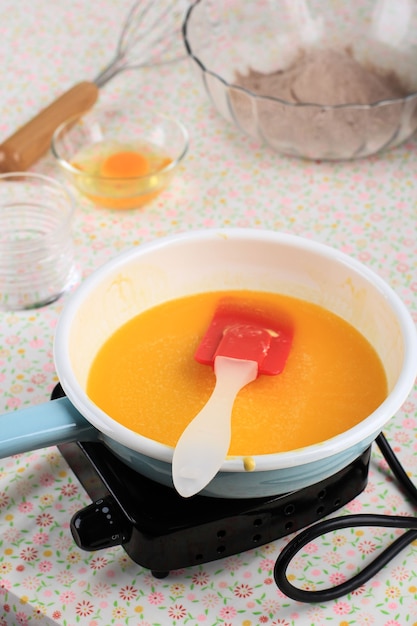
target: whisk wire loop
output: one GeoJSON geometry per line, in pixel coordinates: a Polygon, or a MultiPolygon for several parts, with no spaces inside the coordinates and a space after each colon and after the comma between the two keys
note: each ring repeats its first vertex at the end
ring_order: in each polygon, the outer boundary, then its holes
{"type": "Polygon", "coordinates": [[[116,47],[116,51],[112,59],[108,64],[96,77],[93,82],[100,88],[120,72],[130,69],[136,69],[153,65],[161,65],[174,62],[185,56],[184,48],[180,54],[178,45],[181,41],[181,27],[187,4],[184,0],[156,0],[136,0],[131,7],[125,18],[116,47]]]}

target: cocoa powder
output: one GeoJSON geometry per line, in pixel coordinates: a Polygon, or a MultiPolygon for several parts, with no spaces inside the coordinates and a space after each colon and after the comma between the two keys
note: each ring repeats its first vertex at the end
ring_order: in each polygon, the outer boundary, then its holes
{"type": "Polygon", "coordinates": [[[371,107],[366,106],[382,101],[401,98],[406,94],[395,74],[384,75],[360,65],[348,52],[328,49],[317,49],[301,55],[295,63],[285,70],[267,74],[251,70],[245,75],[237,74],[235,84],[257,95],[266,97],[257,100],[256,112],[248,95],[241,90],[231,89],[231,102],[239,125],[250,134],[268,136],[268,142],[282,151],[312,158],[350,158],[362,150],[365,145],[377,150],[392,138],[398,128],[402,111],[402,104],[398,102],[371,107]]]}

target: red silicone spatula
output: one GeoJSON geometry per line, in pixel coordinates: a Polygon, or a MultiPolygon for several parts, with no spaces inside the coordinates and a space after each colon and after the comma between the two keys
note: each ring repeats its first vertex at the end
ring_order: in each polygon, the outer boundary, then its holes
{"type": "Polygon", "coordinates": [[[213,366],[216,378],[216,383],[212,394],[204,407],[185,429],[175,447],[172,466],[174,487],[182,496],[189,497],[201,491],[214,477],[219,470],[229,450],[231,437],[231,415],[236,396],[243,387],[257,378],[259,374],[275,375],[280,373],[284,367],[291,348],[293,331],[287,320],[274,319],[256,311],[247,311],[229,302],[218,306],[211,323],[194,356],[200,363],[213,366]]]}

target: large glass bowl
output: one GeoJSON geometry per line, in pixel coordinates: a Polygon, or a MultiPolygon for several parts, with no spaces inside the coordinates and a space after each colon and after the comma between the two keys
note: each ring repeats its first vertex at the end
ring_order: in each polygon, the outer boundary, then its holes
{"type": "Polygon", "coordinates": [[[368,156],[398,145],[411,136],[417,128],[417,4],[415,0],[290,0],[198,0],[188,10],[183,26],[183,36],[187,52],[210,101],[221,115],[245,133],[284,154],[313,159],[344,160],[368,156]],[[310,67],[309,74],[290,76],[296,66],[311,59],[313,55],[323,60],[310,67]],[[278,96],[273,87],[272,74],[282,82],[278,96]],[[290,77],[286,92],[281,86],[285,76],[290,77]],[[359,87],[354,73],[359,68],[361,73],[359,87]],[[332,69],[323,57],[333,56],[332,69]],[[352,74],[352,63],[357,67],[352,74]],[[339,56],[340,64],[333,62],[339,56]]]}

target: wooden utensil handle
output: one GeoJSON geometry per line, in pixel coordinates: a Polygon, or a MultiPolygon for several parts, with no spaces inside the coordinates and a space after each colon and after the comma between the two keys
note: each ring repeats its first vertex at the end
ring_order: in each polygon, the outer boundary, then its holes
{"type": "Polygon", "coordinates": [[[57,127],[69,117],[83,113],[94,105],[98,97],[98,87],[92,82],[84,81],[75,85],[42,110],[33,118],[21,127],[0,146],[0,172],[24,171],[42,156],[50,147],[52,136],[57,127]]]}

